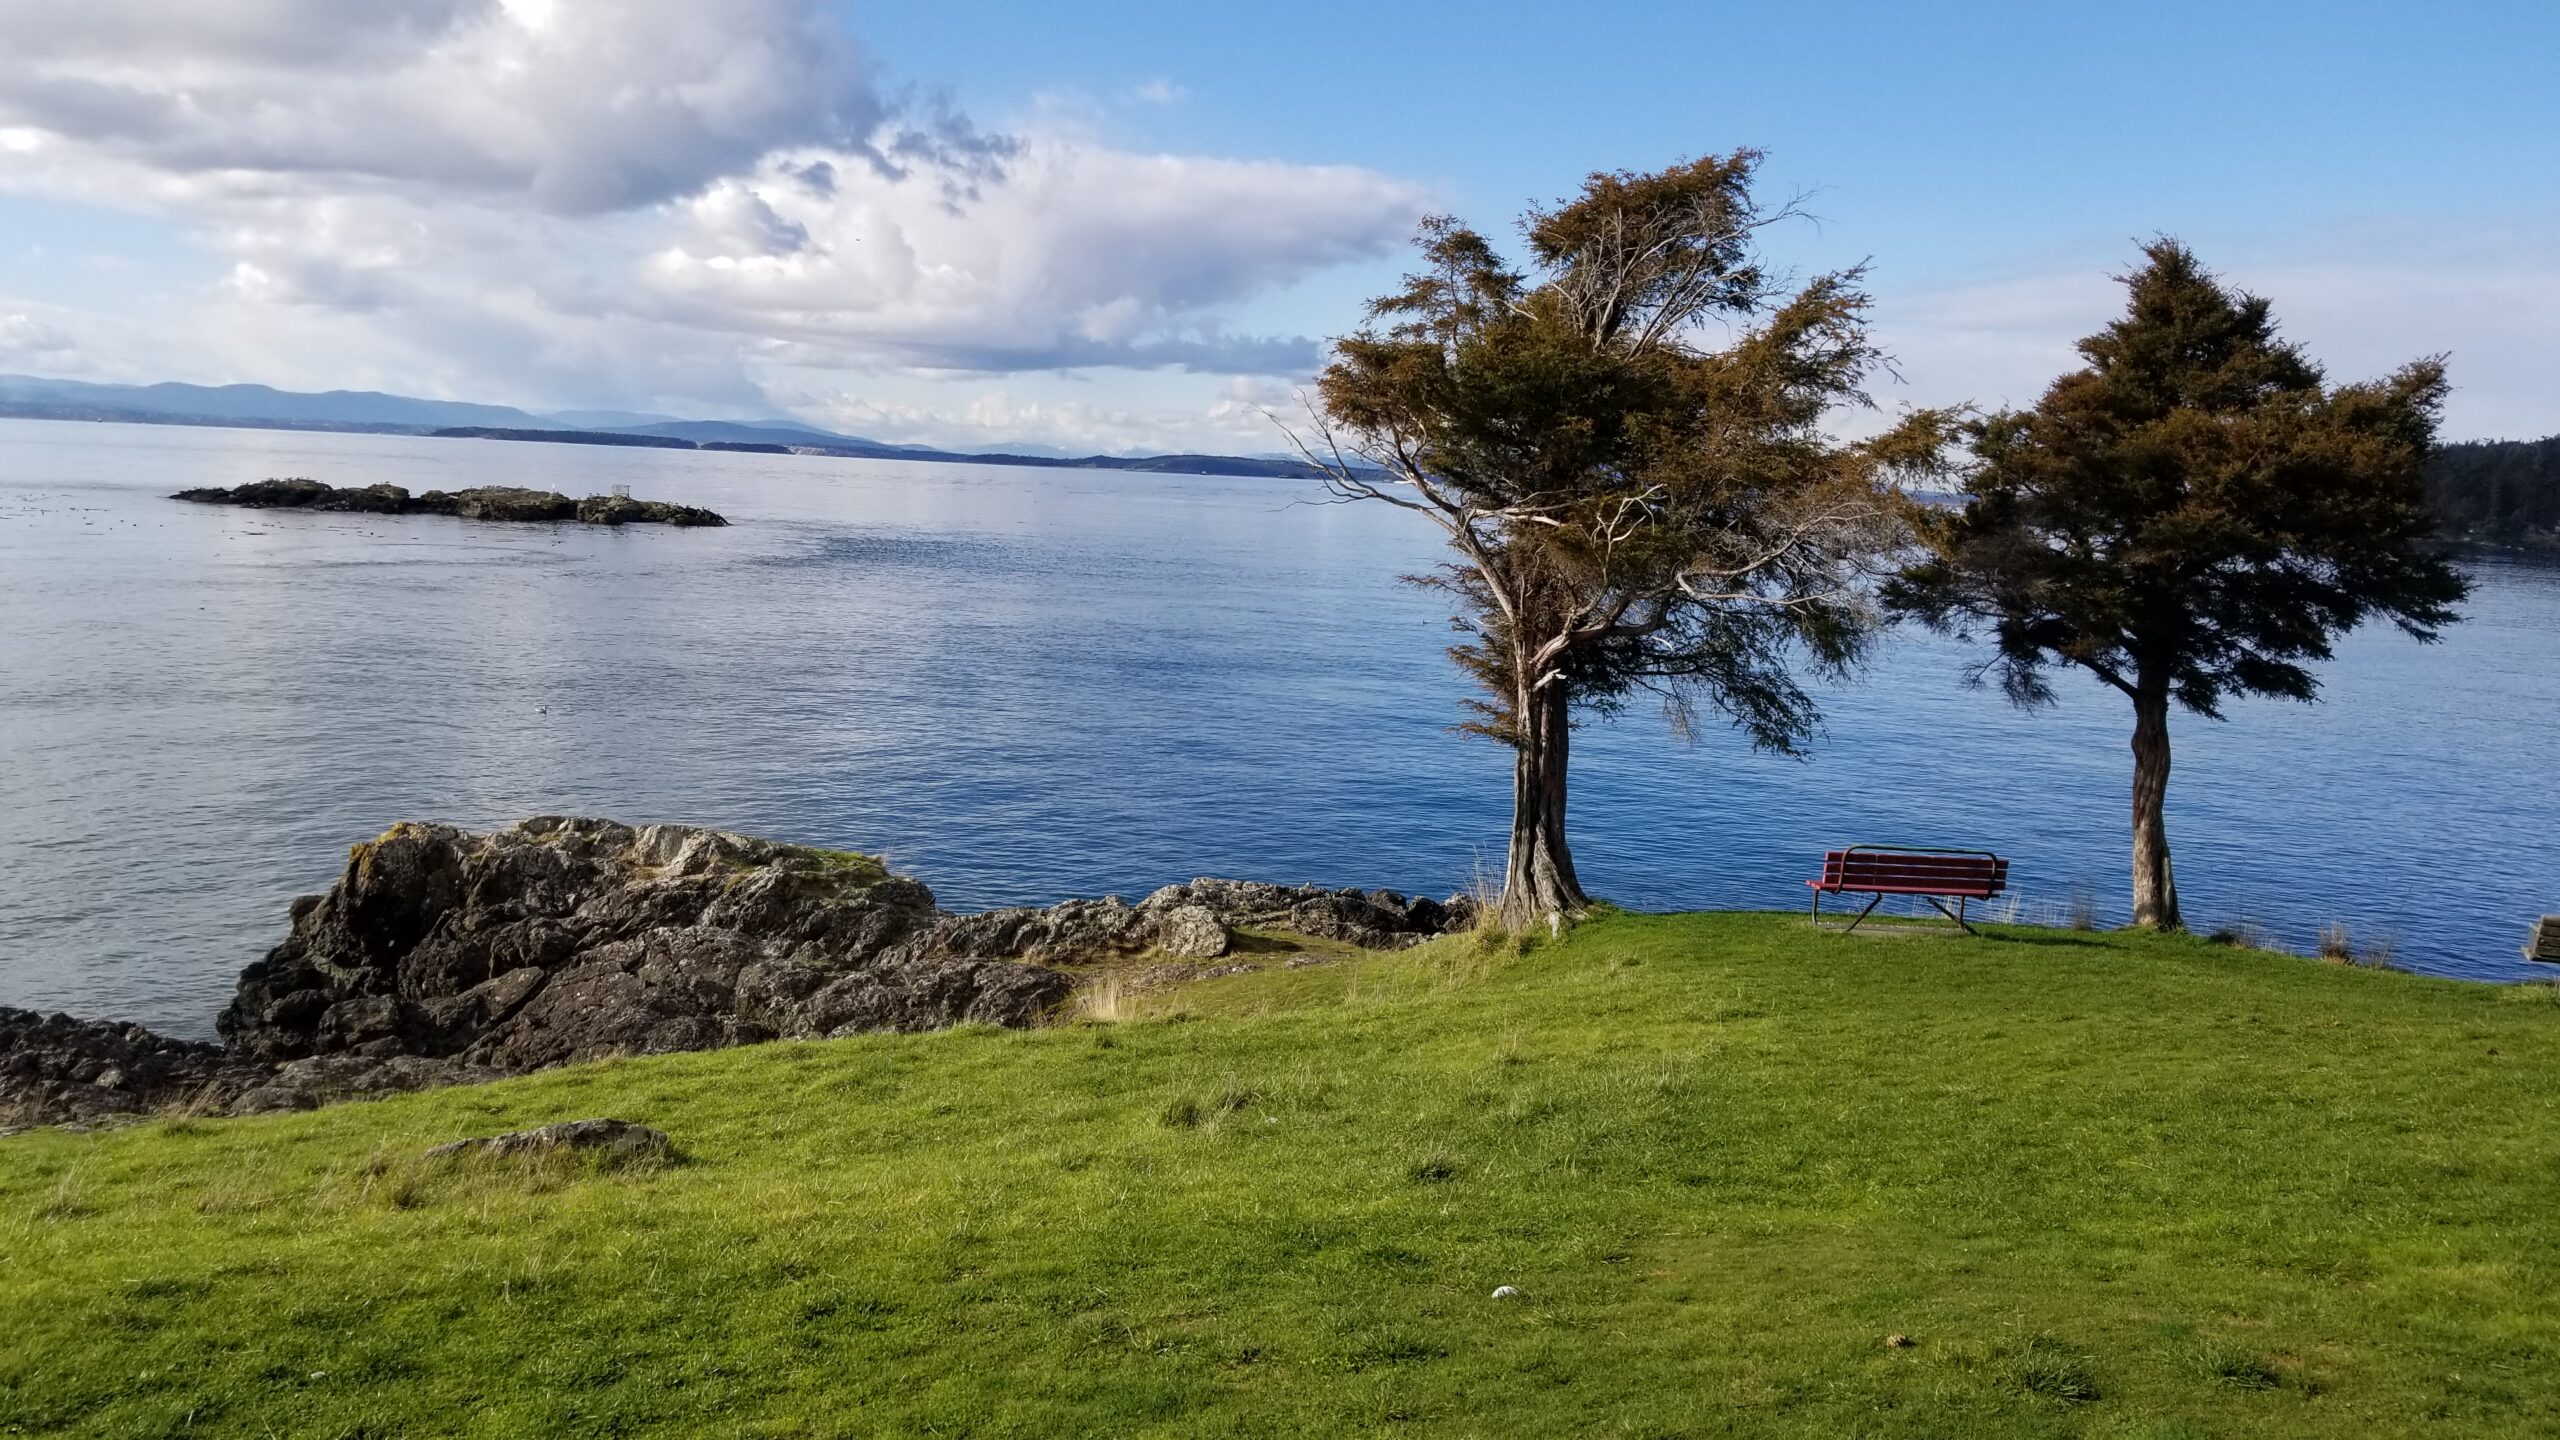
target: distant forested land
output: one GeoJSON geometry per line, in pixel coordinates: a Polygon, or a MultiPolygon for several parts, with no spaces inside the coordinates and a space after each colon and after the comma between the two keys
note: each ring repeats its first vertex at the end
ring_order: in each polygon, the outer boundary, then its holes
{"type": "Polygon", "coordinates": [[[2428,460],[2426,475],[2431,505],[2451,532],[2484,539],[2514,541],[2560,529],[2560,435],[2539,440],[2464,442],[2440,446],[2428,460]]]}
{"type": "Polygon", "coordinates": [[[433,438],[465,438],[646,448],[696,449],[695,441],[674,437],[602,431],[530,429],[507,427],[463,426],[438,428],[429,432],[433,438]]]}

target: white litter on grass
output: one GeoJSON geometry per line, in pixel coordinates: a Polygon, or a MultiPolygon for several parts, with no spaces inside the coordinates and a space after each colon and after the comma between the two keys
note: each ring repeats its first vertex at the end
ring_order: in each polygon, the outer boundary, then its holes
{"type": "Polygon", "coordinates": [[[1516,1287],[1505,1284],[1497,1287],[1492,1293],[1491,1298],[1499,1300],[1506,1299],[1519,1298],[1520,1292],[1516,1287]]]}

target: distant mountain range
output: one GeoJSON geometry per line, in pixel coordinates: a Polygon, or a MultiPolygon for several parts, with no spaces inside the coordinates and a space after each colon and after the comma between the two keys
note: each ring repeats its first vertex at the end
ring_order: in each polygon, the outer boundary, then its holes
{"type": "Polygon", "coordinates": [[[0,374],[0,404],[13,414],[55,418],[87,418],[272,427],[409,432],[456,425],[503,425],[542,428],[577,428],[543,420],[513,407],[424,400],[372,392],[338,391],[316,394],[286,392],[260,385],[201,386],[185,384],[111,385],[0,374]]]}
{"type": "Polygon", "coordinates": [[[1149,456],[1069,455],[1052,447],[1029,445],[966,453],[886,442],[825,431],[785,419],[752,422],[694,421],[634,412],[570,411],[544,415],[504,406],[421,399],[369,391],[289,392],[261,385],[105,384],[0,374],[0,417],[427,435],[444,437],[819,454],[828,456],[1235,475],[1312,476],[1312,467],[1287,459],[1186,454],[1149,456]]]}

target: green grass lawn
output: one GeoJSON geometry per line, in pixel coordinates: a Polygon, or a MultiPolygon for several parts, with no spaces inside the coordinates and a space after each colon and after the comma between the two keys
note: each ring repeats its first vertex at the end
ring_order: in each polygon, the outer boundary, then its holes
{"type": "Polygon", "coordinates": [[[2560,1434],[2560,990],[2458,984],[2161,938],[2008,930],[1984,939],[1814,934],[1799,917],[1608,916],[1522,956],[1452,938],[1414,952],[1237,976],[1124,1003],[1120,1022],[807,1043],[592,1065],[500,1084],[293,1115],[0,1139],[0,1433],[103,1435],[2001,1435],[2202,1436],[2560,1434]],[[647,1173],[419,1161],[436,1141],[598,1114],[664,1128],[687,1158],[647,1173]]]}

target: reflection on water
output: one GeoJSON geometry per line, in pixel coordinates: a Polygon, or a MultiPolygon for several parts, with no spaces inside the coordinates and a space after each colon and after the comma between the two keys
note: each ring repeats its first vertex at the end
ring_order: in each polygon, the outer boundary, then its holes
{"type": "MultiPolygon", "coordinates": [[[[884,850],[960,908],[1145,889],[1202,872],[1449,891],[1498,861],[1509,786],[1503,754],[1447,735],[1459,691],[1436,598],[1394,581],[1437,560],[1431,537],[1390,512],[1305,504],[1288,482],[269,432],[0,421],[0,999],[204,1032],[237,970],[281,934],[285,901],[331,880],[347,845],[404,816],[486,825],[557,810],[716,824],[815,843],[884,850]],[[166,502],[168,491],[286,474],[424,489],[501,482],[709,504],[738,522],[724,531],[487,526],[440,518],[265,514],[166,502]]],[[[2560,572],[2484,562],[2472,619],[2432,648],[2379,632],[2345,644],[2322,705],[2241,704],[2224,725],[2182,717],[2170,816],[2182,890],[2198,926],[2253,922],[2298,948],[2333,919],[2428,970],[2512,978],[2530,916],[2560,907],[2560,572]]],[[[2068,684],[2059,710],[2024,716],[1957,682],[1958,648],[1914,635],[1830,703],[1831,733],[1808,762],[1757,756],[1720,733],[1684,748],[1648,713],[1591,728],[1576,748],[1576,855],[1592,890],[1632,906],[1795,906],[1818,850],[1854,840],[1980,845],[2008,853],[2030,912],[2090,889],[2110,922],[2124,910],[2129,717],[2111,692],[2068,684]]]]}

